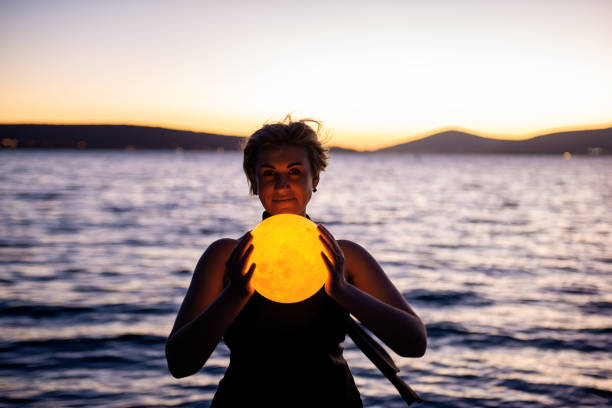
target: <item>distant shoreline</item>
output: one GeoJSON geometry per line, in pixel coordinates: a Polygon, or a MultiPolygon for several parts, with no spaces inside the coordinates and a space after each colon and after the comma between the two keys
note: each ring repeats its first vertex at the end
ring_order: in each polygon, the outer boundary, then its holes
{"type": "MultiPolygon", "coordinates": [[[[0,124],[0,149],[54,149],[155,150],[168,150],[239,151],[244,138],[239,136],[228,136],[155,127],[124,125],[54,125],[22,124],[0,124]]],[[[482,137],[459,131],[446,131],[413,141],[375,150],[360,152],[356,150],[332,147],[330,152],[425,154],[558,154],[601,156],[612,155],[612,128],[560,132],[543,135],[524,140],[507,140],[482,137]]]]}

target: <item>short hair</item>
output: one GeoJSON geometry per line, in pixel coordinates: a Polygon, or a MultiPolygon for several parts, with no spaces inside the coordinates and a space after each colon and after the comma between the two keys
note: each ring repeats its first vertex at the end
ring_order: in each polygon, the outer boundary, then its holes
{"type": "Polygon", "coordinates": [[[243,146],[243,169],[246,175],[248,181],[251,194],[257,194],[255,190],[256,186],[256,179],[255,168],[258,154],[262,148],[272,146],[277,146],[285,144],[304,147],[308,155],[309,163],[314,175],[317,176],[326,168],[328,159],[328,150],[319,139],[319,132],[322,127],[321,122],[313,119],[302,119],[294,122],[289,114],[282,121],[265,125],[251,135],[245,142],[243,146]],[[316,124],[317,130],[314,130],[310,123],[316,124]]]}

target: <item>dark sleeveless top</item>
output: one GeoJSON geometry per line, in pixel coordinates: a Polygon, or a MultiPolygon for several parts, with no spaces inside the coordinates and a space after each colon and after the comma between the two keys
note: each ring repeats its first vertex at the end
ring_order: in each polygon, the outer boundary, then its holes
{"type": "Polygon", "coordinates": [[[362,407],[362,403],[349,368],[343,356],[340,344],[345,338],[348,313],[327,295],[322,287],[315,295],[303,301],[289,304],[278,303],[267,299],[255,292],[225,334],[224,341],[230,350],[230,363],[214,397],[211,407],[272,406],[295,407],[362,407]]]}

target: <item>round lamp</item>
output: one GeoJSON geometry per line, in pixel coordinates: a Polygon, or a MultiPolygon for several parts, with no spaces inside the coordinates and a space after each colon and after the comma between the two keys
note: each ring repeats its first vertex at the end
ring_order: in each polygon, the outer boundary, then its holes
{"type": "Polygon", "coordinates": [[[281,303],[294,303],[307,299],[319,291],[326,281],[328,274],[326,266],[321,256],[321,251],[328,253],[319,238],[320,233],[315,223],[304,217],[292,214],[279,214],[267,218],[257,225],[251,232],[254,249],[251,255],[249,265],[254,262],[256,266],[251,282],[255,290],[263,296],[270,300],[281,303]]]}

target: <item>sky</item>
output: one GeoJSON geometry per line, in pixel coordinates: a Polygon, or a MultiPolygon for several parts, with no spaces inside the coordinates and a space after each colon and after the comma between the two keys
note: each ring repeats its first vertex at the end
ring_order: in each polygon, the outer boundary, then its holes
{"type": "Polygon", "coordinates": [[[289,113],[295,118],[315,118],[321,120],[330,145],[362,149],[384,147],[449,128],[468,130],[479,135],[509,138],[523,138],[556,130],[609,127],[612,121],[612,0],[517,0],[275,1],[37,0],[0,0],[0,123],[106,123],[146,125],[233,135],[248,135],[267,122],[279,120],[289,113]]]}

